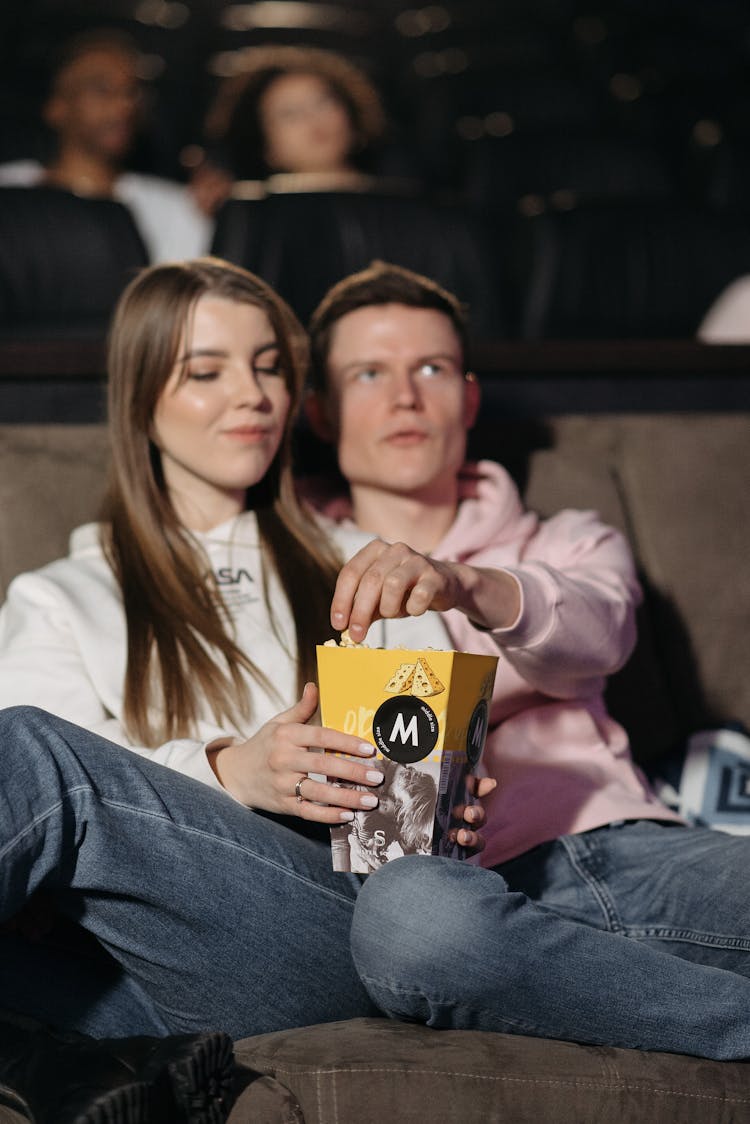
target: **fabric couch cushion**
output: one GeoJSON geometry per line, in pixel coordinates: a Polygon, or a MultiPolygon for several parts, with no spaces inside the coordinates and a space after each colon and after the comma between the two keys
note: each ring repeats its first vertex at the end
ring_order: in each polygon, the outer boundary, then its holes
{"type": "Polygon", "coordinates": [[[0,426],[0,602],[4,598],[8,583],[17,574],[44,564],[67,553],[69,534],[74,527],[95,518],[104,492],[107,441],[105,428],[100,425],[0,426]]]}
{"type": "Polygon", "coordinates": [[[381,1019],[361,1019],[274,1033],[243,1040],[236,1047],[236,1059],[264,1081],[248,1083],[230,1115],[230,1124],[249,1124],[263,1119],[264,1124],[381,1124],[385,1121],[413,1124],[434,1120],[446,1124],[465,1124],[466,1120],[520,1124],[693,1124],[727,1124],[750,1120],[750,1063],[722,1063],[669,1054],[649,1053],[482,1032],[437,1030],[381,1019]]]}
{"type": "Polygon", "coordinates": [[[672,699],[679,708],[682,720],[681,738],[695,730],[736,720],[750,727],[750,679],[748,669],[750,626],[750,413],[700,415],[632,416],[621,419],[622,446],[618,462],[619,477],[628,512],[632,546],[649,578],[653,595],[651,609],[663,656],[662,662],[672,699]]]}

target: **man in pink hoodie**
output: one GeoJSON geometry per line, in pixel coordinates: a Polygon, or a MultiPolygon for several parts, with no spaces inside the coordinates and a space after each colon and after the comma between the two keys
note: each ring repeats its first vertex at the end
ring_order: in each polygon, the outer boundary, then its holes
{"type": "Polygon", "coordinates": [[[511,477],[495,462],[465,463],[466,437],[479,408],[479,384],[466,370],[467,334],[460,304],[436,284],[398,267],[376,263],[332,288],[312,319],[313,385],[307,412],[315,432],[336,444],[342,485],[308,493],[322,514],[377,536],[343,568],[332,607],[332,624],[361,640],[373,619],[441,610],[455,648],[499,655],[484,765],[496,786],[485,799],[484,847],[476,866],[414,855],[389,864],[364,886],[354,912],[353,947],[356,965],[377,1005],[393,1015],[427,1022],[723,1057],[750,1055],[750,1011],[738,995],[750,987],[750,918],[744,889],[750,842],[686,825],[657,800],[631,758],[626,732],[608,715],[603,697],[606,678],[625,663],[635,642],[634,612],[641,597],[628,544],[592,512],[567,510],[546,521],[525,510],[511,477]]]}

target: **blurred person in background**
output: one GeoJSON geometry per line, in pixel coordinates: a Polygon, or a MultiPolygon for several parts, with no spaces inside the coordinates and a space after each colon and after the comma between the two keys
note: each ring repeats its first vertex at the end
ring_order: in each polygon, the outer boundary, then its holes
{"type": "Polygon", "coordinates": [[[142,115],[142,87],[138,72],[139,56],[135,44],[125,35],[109,30],[95,30],[76,37],[63,46],[43,108],[43,119],[55,136],[55,153],[46,165],[36,160],[21,160],[0,165],[0,186],[55,186],[82,196],[115,198],[131,211],[152,263],[200,255],[208,249],[213,225],[186,186],[166,179],[125,170],[127,158],[134,144],[142,115]]]}
{"type": "Polygon", "coordinates": [[[228,196],[234,179],[255,180],[286,174],[305,177],[304,183],[309,189],[358,185],[363,176],[375,170],[377,144],[385,132],[385,117],[379,94],[365,73],[344,57],[316,48],[274,47],[253,48],[245,53],[246,63],[242,73],[223,82],[206,119],[206,137],[212,154],[197,172],[191,186],[206,209],[214,208],[228,196]]]}

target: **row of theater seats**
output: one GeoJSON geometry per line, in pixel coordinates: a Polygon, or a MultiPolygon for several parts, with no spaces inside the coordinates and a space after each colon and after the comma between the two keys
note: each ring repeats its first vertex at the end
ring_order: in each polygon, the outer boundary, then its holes
{"type": "MultiPolygon", "coordinates": [[[[745,221],[663,201],[570,204],[570,200],[509,220],[490,221],[457,204],[379,193],[274,193],[260,199],[231,199],[218,216],[212,252],[254,271],[278,288],[304,321],[330,284],[378,257],[427,273],[455,292],[468,306],[476,337],[537,339],[690,337],[716,295],[734,278],[750,271],[750,225],[745,221]]],[[[102,334],[117,295],[136,269],[146,264],[146,252],[128,212],[113,201],[83,199],[55,189],[6,188],[0,192],[0,332],[4,337],[102,334]]]]}

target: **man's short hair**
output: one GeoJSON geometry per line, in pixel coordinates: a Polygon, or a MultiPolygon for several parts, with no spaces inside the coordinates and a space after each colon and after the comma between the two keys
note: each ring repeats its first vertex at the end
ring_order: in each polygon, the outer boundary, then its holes
{"type": "Polygon", "coordinates": [[[398,304],[420,309],[433,309],[448,316],[460,341],[464,363],[468,364],[469,341],[466,312],[460,301],[436,282],[406,268],[375,260],[366,269],[345,278],[330,289],[311,317],[309,328],[311,347],[311,382],[314,390],[324,392],[328,389],[327,365],[333,327],[344,316],[361,308],[379,305],[398,304]]]}

